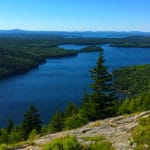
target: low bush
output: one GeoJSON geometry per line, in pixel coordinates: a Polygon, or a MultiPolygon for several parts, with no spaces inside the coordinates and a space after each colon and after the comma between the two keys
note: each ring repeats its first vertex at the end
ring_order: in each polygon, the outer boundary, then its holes
{"type": "Polygon", "coordinates": [[[88,137],[89,136],[81,138],[85,141],[88,141],[93,143],[89,145],[88,145],[83,148],[85,150],[115,150],[112,146],[112,144],[106,140],[107,139],[103,136],[92,136],[88,137]]]}
{"type": "Polygon", "coordinates": [[[45,145],[44,150],[82,150],[81,146],[80,145],[76,139],[74,138],[76,137],[71,136],[67,136],[65,137],[56,139],[49,143],[50,144],[45,145]]]}
{"type": "Polygon", "coordinates": [[[144,118],[140,119],[138,127],[134,129],[133,133],[132,134],[133,139],[133,143],[137,143],[135,144],[137,145],[135,149],[138,150],[149,150],[150,148],[150,115],[146,118],[144,118]]]}

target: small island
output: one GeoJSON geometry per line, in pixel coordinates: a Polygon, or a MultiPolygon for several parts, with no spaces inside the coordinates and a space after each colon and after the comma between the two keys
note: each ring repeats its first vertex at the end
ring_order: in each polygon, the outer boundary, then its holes
{"type": "Polygon", "coordinates": [[[96,52],[104,49],[99,46],[95,45],[90,45],[90,46],[80,49],[79,53],[80,52],[96,52]]]}

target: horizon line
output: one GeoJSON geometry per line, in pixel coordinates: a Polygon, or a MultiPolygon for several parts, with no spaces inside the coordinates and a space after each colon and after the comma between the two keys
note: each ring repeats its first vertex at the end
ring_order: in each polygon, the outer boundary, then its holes
{"type": "Polygon", "coordinates": [[[0,31],[14,31],[12,30],[16,31],[14,30],[19,31],[35,32],[146,32],[146,33],[150,32],[150,31],[135,30],[118,30],[120,31],[114,30],[37,30],[23,29],[11,28],[13,29],[0,29],[0,31]]]}

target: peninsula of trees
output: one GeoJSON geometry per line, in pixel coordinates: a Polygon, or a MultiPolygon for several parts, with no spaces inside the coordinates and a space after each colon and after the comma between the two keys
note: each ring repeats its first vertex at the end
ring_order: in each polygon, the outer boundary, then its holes
{"type": "Polygon", "coordinates": [[[103,49],[99,46],[95,45],[90,45],[90,46],[80,49],[80,52],[96,52],[97,50],[97,52],[102,50],[103,49]]]}

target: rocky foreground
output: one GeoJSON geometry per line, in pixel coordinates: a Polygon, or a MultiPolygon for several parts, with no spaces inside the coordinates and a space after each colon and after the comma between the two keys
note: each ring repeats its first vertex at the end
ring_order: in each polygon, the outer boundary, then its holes
{"type": "Polygon", "coordinates": [[[139,118],[143,117],[147,117],[150,113],[150,111],[146,111],[141,113],[127,116],[121,116],[112,118],[108,118],[104,120],[100,120],[93,122],[91,122],[84,126],[80,128],[72,130],[60,132],[53,134],[49,134],[40,138],[39,139],[34,141],[34,146],[30,145],[28,145],[18,148],[14,148],[14,150],[42,150],[41,146],[51,141],[56,138],[63,137],[67,135],[71,135],[75,136],[78,141],[82,144],[91,144],[87,141],[85,141],[84,142],[83,137],[91,136],[89,137],[95,136],[104,135],[108,141],[110,141],[116,149],[117,150],[131,150],[133,149],[135,145],[130,143],[132,143],[131,135],[131,131],[138,125],[138,122],[139,118]]]}

